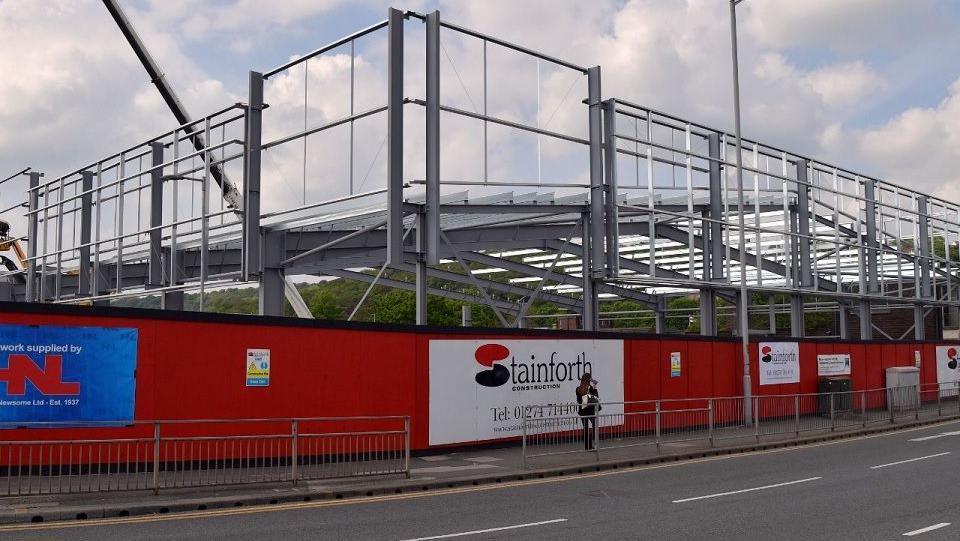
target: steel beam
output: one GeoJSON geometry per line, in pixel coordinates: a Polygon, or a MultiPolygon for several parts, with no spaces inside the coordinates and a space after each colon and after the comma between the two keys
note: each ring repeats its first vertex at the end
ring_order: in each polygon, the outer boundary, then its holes
{"type": "Polygon", "coordinates": [[[925,340],[926,338],[925,316],[927,312],[922,304],[917,304],[913,306],[913,312],[914,324],[913,328],[914,334],[914,339],[919,340],[925,340]]]}
{"type": "Polygon", "coordinates": [[[285,270],[281,263],[284,255],[285,237],[285,232],[267,232],[263,237],[263,267],[260,279],[258,306],[260,315],[283,316],[286,285],[285,280],[285,270]]]}
{"type": "MultiPolygon", "coordinates": [[[[183,252],[179,251],[171,253],[171,247],[162,247],[162,253],[163,269],[170,269],[164,280],[164,286],[173,286],[178,285],[177,275],[174,271],[182,266],[182,260],[183,252]]],[[[180,311],[184,310],[184,292],[180,290],[172,290],[164,289],[161,294],[161,309],[166,310],[173,310],[180,311]]]]}
{"type": "Polygon", "coordinates": [[[775,336],[777,332],[776,318],[774,306],[774,294],[768,294],[767,297],[768,309],[768,313],[769,331],[772,336],[775,336]]]}
{"type": "Polygon", "coordinates": [[[701,289],[699,293],[700,332],[701,336],[716,336],[717,332],[716,325],[716,291],[712,289],[701,289]]]}
{"type": "Polygon", "coordinates": [[[790,294],[790,317],[791,337],[797,338],[801,338],[805,336],[805,325],[804,302],[803,296],[799,294],[790,294]]]}
{"type": "Polygon", "coordinates": [[[665,311],[667,307],[665,297],[659,296],[655,311],[655,332],[658,334],[663,334],[667,332],[665,311]]]}
{"type": "Polygon", "coordinates": [[[589,277],[595,279],[601,279],[605,273],[604,249],[605,245],[604,202],[604,188],[602,142],[602,113],[600,67],[596,66],[587,70],[588,88],[588,122],[589,144],[590,186],[590,204],[589,233],[584,228],[584,239],[589,236],[590,256],[589,277]]]}
{"type": "Polygon", "coordinates": [[[427,254],[430,232],[427,223],[431,218],[424,213],[418,213],[417,218],[416,230],[417,238],[417,254],[415,266],[415,282],[416,286],[415,313],[415,323],[418,325],[426,325],[428,322],[428,273],[427,254]]]}
{"type": "Polygon", "coordinates": [[[799,271],[800,287],[812,287],[814,282],[811,270],[811,240],[809,236],[814,235],[810,225],[809,194],[807,167],[807,161],[800,159],[797,163],[797,191],[798,195],[797,206],[798,230],[801,237],[795,237],[799,245],[799,271]]]}
{"type": "MultiPolygon", "coordinates": [[[[459,254],[464,260],[477,262],[485,265],[502,268],[515,272],[532,276],[538,276],[544,270],[532,266],[503,259],[475,252],[464,251],[459,254]]],[[[594,285],[595,293],[611,293],[626,299],[635,300],[649,306],[655,306],[658,297],[646,293],[609,284],[600,281],[594,285]]],[[[563,284],[582,286],[582,279],[566,273],[555,273],[553,279],[563,284]]]]}
{"type": "MultiPolygon", "coordinates": [[[[584,234],[582,238],[584,257],[581,258],[582,262],[581,278],[582,284],[582,301],[583,305],[582,316],[582,330],[591,331],[597,330],[598,324],[598,306],[596,294],[594,287],[595,282],[593,278],[591,257],[586,257],[586,254],[594,254],[591,250],[591,244],[593,241],[590,234],[584,234]]],[[[585,213],[582,219],[582,224],[581,231],[588,232],[591,225],[589,215],[585,213]]]]}
{"type": "MultiPolygon", "coordinates": [[[[858,235],[856,231],[842,225],[839,225],[831,218],[815,215],[814,217],[816,221],[824,225],[835,228],[842,234],[848,237],[856,239],[859,243],[867,244],[868,240],[867,236],[863,234],[858,235]]],[[[946,270],[932,266],[930,271],[931,275],[937,275],[945,277],[950,277],[950,279],[956,279],[957,275],[951,273],[946,270]]],[[[904,253],[894,253],[894,255],[905,262],[912,264],[918,264],[918,260],[917,256],[904,253]]],[[[880,230],[881,234],[891,238],[895,237],[880,230]]],[[[865,277],[867,271],[863,271],[865,277]]]]}
{"type": "Polygon", "coordinates": [[[707,248],[702,251],[704,259],[704,273],[706,276],[707,260],[709,260],[710,280],[723,280],[725,277],[723,243],[723,225],[718,221],[723,219],[723,200],[722,173],[720,165],[720,138],[718,133],[709,133],[708,138],[708,151],[711,158],[708,166],[709,198],[709,217],[713,220],[703,234],[708,239],[707,248]]]}
{"type": "Polygon", "coordinates": [[[871,301],[868,299],[862,299],[859,303],[859,313],[858,315],[860,331],[860,340],[868,340],[873,338],[873,328],[871,310],[871,301]]]}
{"type": "MultiPolygon", "coordinates": [[[[931,245],[929,231],[928,201],[926,196],[918,196],[916,200],[918,227],[916,243],[917,243],[916,252],[918,254],[920,274],[920,287],[917,291],[917,296],[921,298],[929,298],[933,296],[931,281],[931,245]]],[[[945,248],[949,249],[945,239],[945,248]]]]}
{"type": "Polygon", "coordinates": [[[837,304],[838,312],[838,324],[840,337],[843,341],[849,339],[849,325],[848,308],[843,302],[838,300],[837,304]]]}
{"type": "Polygon", "coordinates": [[[149,257],[149,275],[147,287],[163,287],[162,248],[161,244],[162,234],[163,173],[162,169],[164,148],[162,143],[155,142],[151,145],[150,198],[150,208],[149,257]]]}
{"type": "Polygon", "coordinates": [[[618,227],[619,223],[617,156],[616,119],[616,102],[612,98],[603,103],[604,151],[604,165],[603,169],[605,182],[604,215],[605,220],[606,270],[605,275],[612,276],[619,274],[619,236],[618,227]]]}
{"type": "Polygon", "coordinates": [[[875,183],[872,179],[864,179],[865,218],[867,253],[866,257],[868,293],[875,293],[879,292],[878,266],[880,255],[878,250],[877,221],[877,209],[875,183]]]}
{"type": "Polygon", "coordinates": [[[91,282],[91,237],[93,196],[92,192],[93,186],[93,172],[84,170],[81,174],[81,189],[84,194],[80,198],[81,207],[80,230],[79,267],[78,272],[79,282],[77,296],[87,296],[92,293],[91,282]]]}
{"type": "Polygon", "coordinates": [[[387,120],[387,264],[399,264],[403,262],[403,236],[404,232],[403,221],[403,146],[404,132],[403,125],[404,89],[403,85],[404,67],[404,40],[403,33],[404,19],[402,11],[390,7],[388,11],[388,44],[387,120]]]}
{"type": "Polygon", "coordinates": [[[440,147],[440,16],[438,10],[426,15],[426,125],[425,129],[426,135],[425,155],[426,187],[425,196],[426,218],[424,225],[424,245],[422,251],[425,255],[425,263],[429,265],[439,264],[440,238],[440,147]]]}
{"type": "MultiPolygon", "coordinates": [[[[658,222],[655,227],[657,236],[687,245],[689,241],[688,234],[676,227],[658,222]]],[[[772,260],[761,257],[759,259],[762,270],[774,273],[780,276],[787,276],[787,270],[785,266],[772,260]]],[[[642,235],[648,236],[649,226],[646,222],[637,222],[630,224],[630,230],[642,235]]],[[[835,282],[821,278],[818,282],[822,289],[836,291],[837,287],[835,282]]],[[[742,254],[750,264],[755,264],[758,259],[757,255],[745,250],[742,254]]],[[[702,236],[694,235],[694,247],[703,250],[705,241],[702,236]]],[[[730,257],[740,262],[741,252],[738,248],[729,247],[730,257]]],[[[812,273],[808,273],[808,278],[812,284],[812,273]]],[[[726,244],[720,243],[722,249],[726,249],[726,244]]]]}
{"type": "Polygon", "coordinates": [[[247,128],[244,193],[243,236],[244,266],[243,270],[244,280],[252,280],[261,273],[261,251],[263,244],[262,233],[260,227],[260,215],[262,120],[264,79],[261,73],[252,71],[249,74],[249,98],[247,114],[247,128]]]}
{"type": "Polygon", "coordinates": [[[37,272],[36,274],[37,262],[36,258],[38,252],[37,247],[39,243],[38,232],[38,221],[39,219],[37,211],[39,198],[38,189],[40,177],[40,172],[29,172],[29,178],[28,204],[27,245],[28,263],[26,279],[26,290],[25,297],[27,302],[37,302],[37,272]]]}
{"type": "MultiPolygon", "coordinates": [[[[477,278],[471,279],[466,275],[435,268],[428,268],[427,273],[428,277],[475,287],[475,281],[487,289],[521,297],[530,296],[534,291],[525,287],[507,283],[477,278]]],[[[545,292],[540,292],[537,297],[544,301],[578,310],[583,306],[579,299],[558,294],[545,292]]],[[[399,268],[400,270],[416,273],[416,265],[405,264],[399,268]]]]}

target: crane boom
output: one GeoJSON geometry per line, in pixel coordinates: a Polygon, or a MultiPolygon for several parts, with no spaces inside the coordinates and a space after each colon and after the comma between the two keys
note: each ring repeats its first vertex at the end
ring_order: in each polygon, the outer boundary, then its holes
{"type": "MultiPolygon", "coordinates": [[[[142,41],[116,0],[102,0],[105,6],[129,43],[165,102],[181,126],[190,123],[191,117],[142,41]]],[[[209,168],[214,179],[220,186],[225,201],[233,210],[238,212],[244,208],[242,195],[226,176],[219,165],[213,165],[209,168]]],[[[298,316],[304,318],[313,318],[312,314],[304,302],[295,285],[290,277],[285,277],[285,295],[298,316]]],[[[200,151],[207,147],[202,134],[192,127],[184,129],[196,149],[200,151]]]]}
{"type": "MultiPolygon", "coordinates": [[[[163,99],[180,125],[185,125],[192,121],[191,117],[149,52],[116,0],[103,0],[104,4],[150,77],[151,82],[156,86],[163,99]]],[[[210,170],[215,181],[220,187],[224,198],[229,207],[237,211],[243,209],[243,200],[242,195],[233,183],[228,179],[219,165],[213,165],[210,170]]],[[[191,126],[185,130],[195,149],[199,152],[207,147],[202,134],[195,128],[191,126]]]]}

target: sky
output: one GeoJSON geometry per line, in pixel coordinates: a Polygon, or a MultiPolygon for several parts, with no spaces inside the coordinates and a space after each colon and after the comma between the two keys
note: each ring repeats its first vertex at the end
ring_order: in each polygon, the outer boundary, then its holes
{"type": "MultiPolygon", "coordinates": [[[[923,190],[960,203],[960,4],[951,0],[744,0],[738,10],[744,136],[873,176],[923,190]]],[[[29,166],[55,177],[173,127],[175,122],[100,0],[0,0],[0,74],[0,179],[29,166]]],[[[614,96],[722,129],[733,130],[729,8],[725,0],[498,0],[445,2],[396,0],[392,6],[424,12],[438,9],[447,20],[586,66],[601,65],[604,97],[614,96]]],[[[120,0],[135,27],[194,117],[245,99],[248,70],[265,70],[386,17],[387,2],[368,0],[120,0]]],[[[280,147],[265,159],[265,182],[277,183],[266,206],[296,205],[306,184],[306,200],[345,193],[343,178],[350,166],[363,190],[383,182],[382,122],[366,125],[357,124],[356,155],[348,165],[343,140],[313,138],[305,160],[301,147],[280,147]]],[[[491,114],[543,123],[564,133],[583,134],[585,117],[576,110],[586,84],[574,73],[535,63],[491,50],[488,97],[491,114]]],[[[444,178],[476,178],[488,166],[491,177],[582,176],[587,164],[559,147],[544,147],[542,164],[531,163],[524,155],[536,142],[491,131],[491,163],[483,167],[477,153],[477,125],[444,124],[444,178]]],[[[349,49],[341,49],[310,62],[308,124],[336,119],[348,110],[349,49]]],[[[477,43],[445,36],[442,86],[446,102],[475,111],[485,99],[477,43]]],[[[292,132],[303,119],[303,71],[271,77],[266,90],[273,125],[265,125],[265,139],[292,132]]],[[[382,103],[385,54],[378,40],[358,44],[355,68],[359,82],[354,98],[358,109],[382,103]]],[[[411,75],[404,91],[409,96],[422,95],[422,80],[411,75]]],[[[407,150],[421,148],[422,133],[413,127],[407,150]]],[[[16,188],[0,185],[0,200],[10,200],[16,188]]]]}

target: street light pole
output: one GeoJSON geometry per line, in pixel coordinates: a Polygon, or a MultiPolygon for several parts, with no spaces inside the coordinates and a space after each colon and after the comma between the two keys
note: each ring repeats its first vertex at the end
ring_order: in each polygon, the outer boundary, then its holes
{"type": "Polygon", "coordinates": [[[748,305],[750,301],[746,278],[744,203],[742,160],[741,122],[736,19],[736,5],[743,0],[730,0],[731,49],[732,53],[734,107],[736,147],[736,166],[739,227],[740,277],[740,296],[738,304],[739,320],[739,331],[741,335],[742,345],[743,370],[744,422],[749,426],[752,422],[751,408],[752,386],[750,370],[748,305]]]}

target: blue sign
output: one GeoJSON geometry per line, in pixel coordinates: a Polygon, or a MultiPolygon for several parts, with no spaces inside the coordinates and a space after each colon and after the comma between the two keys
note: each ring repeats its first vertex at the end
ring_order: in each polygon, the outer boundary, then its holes
{"type": "Polygon", "coordinates": [[[63,426],[84,426],[106,424],[126,424],[133,421],[138,329],[119,328],[0,325],[0,427],[8,428],[53,423],[63,426]]]}

